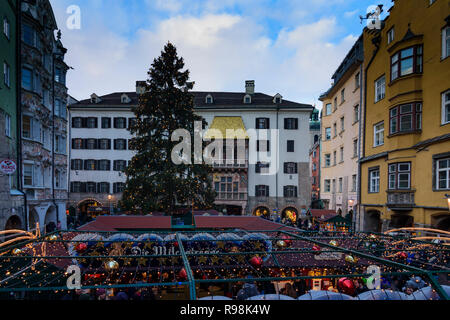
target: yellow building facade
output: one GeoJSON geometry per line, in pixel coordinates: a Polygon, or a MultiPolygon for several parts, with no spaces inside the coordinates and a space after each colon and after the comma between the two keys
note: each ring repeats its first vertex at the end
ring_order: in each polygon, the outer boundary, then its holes
{"type": "Polygon", "coordinates": [[[389,15],[383,22],[380,29],[364,29],[364,48],[365,77],[364,112],[364,138],[360,163],[361,187],[361,205],[359,215],[360,227],[367,231],[383,231],[399,227],[418,226],[429,226],[446,230],[450,230],[450,215],[446,197],[450,192],[450,29],[450,0],[396,0],[394,5],[389,11],[389,15]]]}

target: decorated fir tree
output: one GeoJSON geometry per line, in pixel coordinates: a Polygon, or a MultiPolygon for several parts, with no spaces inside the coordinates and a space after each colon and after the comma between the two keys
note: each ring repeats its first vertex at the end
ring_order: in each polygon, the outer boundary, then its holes
{"type": "MultiPolygon", "coordinates": [[[[183,58],[177,56],[176,48],[169,42],[161,53],[161,56],[155,59],[148,73],[149,77],[146,83],[145,92],[140,95],[138,105],[134,112],[137,119],[130,128],[130,133],[135,136],[131,141],[133,148],[136,152],[125,172],[127,176],[127,180],[122,200],[120,204],[123,209],[136,213],[148,213],[154,211],[160,211],[172,215],[177,207],[189,208],[193,206],[203,209],[211,208],[215,198],[215,192],[212,187],[211,180],[211,166],[204,164],[197,164],[193,161],[189,164],[176,164],[172,161],[171,152],[180,141],[172,141],[171,136],[176,129],[185,129],[189,131],[191,137],[194,137],[194,121],[200,121],[206,126],[205,120],[194,113],[194,96],[187,91],[193,88],[193,83],[189,81],[189,70],[183,71],[184,65],[183,58]]],[[[194,159],[193,152],[191,148],[189,156],[194,159]]]]}

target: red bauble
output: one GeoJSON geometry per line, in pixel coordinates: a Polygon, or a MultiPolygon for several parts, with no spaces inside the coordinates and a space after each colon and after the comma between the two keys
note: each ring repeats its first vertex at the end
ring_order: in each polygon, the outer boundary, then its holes
{"type": "Polygon", "coordinates": [[[292,240],[286,235],[282,235],[282,237],[281,237],[285,242],[287,246],[291,246],[292,244],[292,240]]]}
{"type": "Polygon", "coordinates": [[[353,295],[355,292],[355,288],[352,280],[351,280],[347,278],[340,278],[338,281],[338,286],[341,291],[342,292],[348,295],[353,295]]]}
{"type": "Polygon", "coordinates": [[[314,245],[312,249],[312,250],[316,252],[313,254],[320,254],[321,248],[320,246],[316,245],[314,245]]]}
{"type": "Polygon", "coordinates": [[[399,252],[397,255],[398,257],[402,259],[406,259],[408,257],[406,253],[404,252],[399,252]]]}
{"type": "Polygon", "coordinates": [[[186,280],[187,278],[187,273],[185,269],[186,268],[182,268],[179,273],[178,275],[181,280],[186,280]]]}
{"type": "Polygon", "coordinates": [[[252,266],[256,268],[262,267],[261,266],[263,262],[262,258],[257,256],[253,256],[255,257],[252,257],[249,261],[252,266]]]}
{"type": "Polygon", "coordinates": [[[173,244],[174,247],[177,248],[179,247],[178,241],[174,241],[173,244]]]}
{"type": "Polygon", "coordinates": [[[75,250],[79,253],[81,253],[87,250],[87,245],[84,243],[78,243],[75,248],[75,250]]]}

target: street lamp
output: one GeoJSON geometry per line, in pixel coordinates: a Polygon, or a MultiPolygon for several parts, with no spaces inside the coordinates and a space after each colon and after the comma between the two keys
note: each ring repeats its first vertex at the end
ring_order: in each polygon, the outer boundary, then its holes
{"type": "Polygon", "coordinates": [[[449,194],[445,194],[445,198],[447,199],[447,202],[449,210],[450,212],[450,195],[449,194]]]}
{"type": "Polygon", "coordinates": [[[112,200],[113,196],[110,194],[109,193],[108,197],[110,208],[110,215],[112,215],[112,200]]]}
{"type": "Polygon", "coordinates": [[[354,232],[356,225],[355,216],[353,208],[355,201],[356,200],[350,199],[348,201],[348,207],[349,207],[348,211],[350,212],[350,210],[352,211],[351,220],[352,220],[351,223],[353,225],[351,225],[354,232]]]}

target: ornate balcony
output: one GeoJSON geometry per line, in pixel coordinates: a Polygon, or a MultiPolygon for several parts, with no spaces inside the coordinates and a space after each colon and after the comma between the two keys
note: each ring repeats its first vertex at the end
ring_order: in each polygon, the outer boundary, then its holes
{"type": "Polygon", "coordinates": [[[387,190],[387,206],[389,207],[393,207],[406,208],[411,207],[415,205],[415,190],[387,190]]]}

